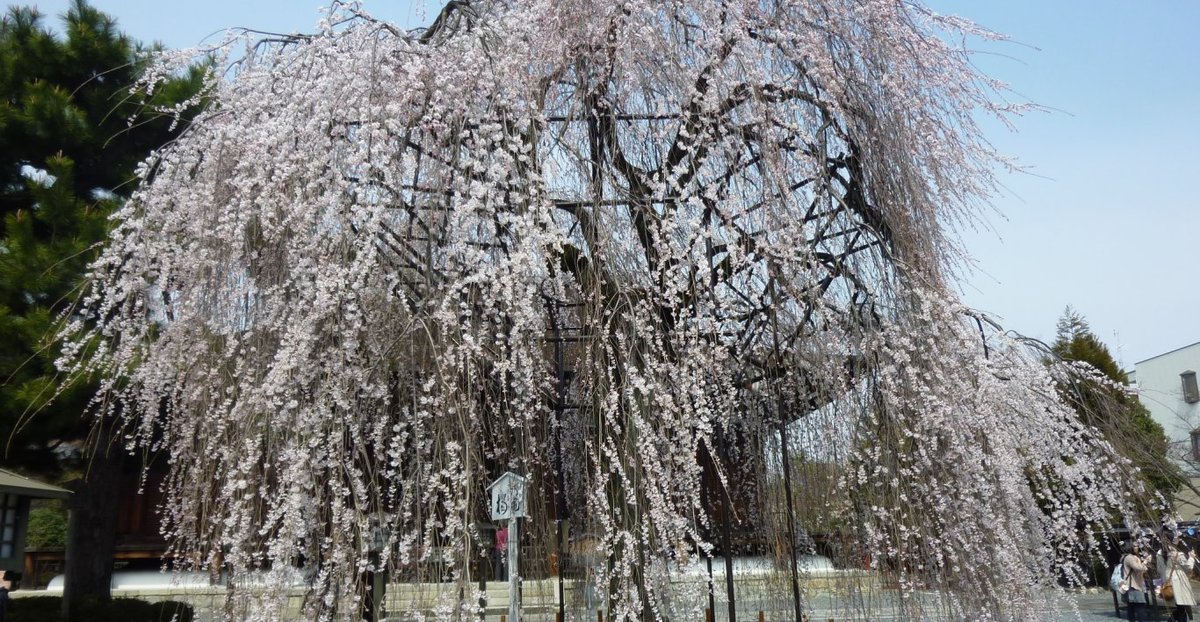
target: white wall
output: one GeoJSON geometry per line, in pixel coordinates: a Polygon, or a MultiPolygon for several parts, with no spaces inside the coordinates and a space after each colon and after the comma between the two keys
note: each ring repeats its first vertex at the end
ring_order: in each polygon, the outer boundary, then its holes
{"type": "Polygon", "coordinates": [[[1184,401],[1180,373],[1190,370],[1200,374],[1200,343],[1196,343],[1135,364],[1133,378],[1137,383],[1140,401],[1150,412],[1155,421],[1162,425],[1169,440],[1180,448],[1190,448],[1190,431],[1200,426],[1200,403],[1189,404],[1184,401]]]}

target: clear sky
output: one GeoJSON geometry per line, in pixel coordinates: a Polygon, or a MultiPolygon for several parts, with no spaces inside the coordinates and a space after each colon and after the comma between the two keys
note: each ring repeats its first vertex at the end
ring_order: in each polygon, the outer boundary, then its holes
{"type": "MultiPolygon", "coordinates": [[[[983,45],[975,61],[985,72],[1003,79],[1025,98],[1054,110],[1018,118],[1016,134],[998,125],[987,125],[988,137],[1003,153],[1018,158],[1031,174],[1004,175],[1005,194],[992,200],[996,211],[987,214],[987,230],[963,233],[964,242],[979,268],[963,280],[963,295],[970,305],[997,315],[1007,328],[1050,342],[1056,321],[1068,303],[1082,313],[1124,366],[1200,340],[1200,243],[1200,201],[1196,190],[1200,175],[1200,2],[1189,0],[1007,0],[1003,2],[931,0],[936,11],[961,15],[1011,37],[1013,42],[983,45]]],[[[217,31],[236,26],[275,32],[307,32],[316,21],[321,0],[93,0],[94,5],[117,17],[124,30],[137,39],[178,47],[194,46],[217,31]]],[[[368,12],[407,27],[424,24],[442,3],[438,0],[365,0],[368,12]]],[[[27,0],[47,14],[63,13],[68,0],[27,0]]]]}

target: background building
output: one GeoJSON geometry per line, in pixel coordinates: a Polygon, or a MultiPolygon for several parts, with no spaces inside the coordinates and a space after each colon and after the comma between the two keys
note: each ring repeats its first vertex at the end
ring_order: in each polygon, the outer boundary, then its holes
{"type": "Polygon", "coordinates": [[[1197,374],[1200,370],[1200,341],[1136,363],[1130,378],[1136,384],[1140,401],[1150,411],[1152,418],[1162,426],[1172,446],[1172,454],[1188,476],[1192,487],[1180,489],[1175,507],[1183,520],[1200,520],[1200,497],[1194,490],[1200,487],[1200,388],[1197,383],[1197,374]]]}
{"type": "Polygon", "coordinates": [[[30,479],[9,471],[0,469],[0,570],[9,573],[18,573],[24,571],[24,558],[25,542],[31,499],[40,498],[65,499],[71,494],[64,489],[30,479]]]}

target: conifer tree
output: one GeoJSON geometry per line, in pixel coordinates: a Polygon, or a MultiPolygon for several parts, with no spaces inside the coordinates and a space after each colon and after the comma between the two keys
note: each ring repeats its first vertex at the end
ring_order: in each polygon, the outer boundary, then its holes
{"type": "Polygon", "coordinates": [[[1095,336],[1085,318],[1069,305],[1057,323],[1057,335],[1051,351],[1064,361],[1086,363],[1098,373],[1091,382],[1083,381],[1073,383],[1067,389],[1067,400],[1076,408],[1084,422],[1100,429],[1112,444],[1136,465],[1149,488],[1162,494],[1165,499],[1170,499],[1182,484],[1182,476],[1169,459],[1169,442],[1161,425],[1154,421],[1148,410],[1138,400],[1122,388],[1130,382],[1128,376],[1120,367],[1105,344],[1095,336]]]}
{"type": "Polygon", "coordinates": [[[109,229],[109,216],[130,192],[136,164],[179,131],[175,118],[156,113],[196,94],[202,73],[196,68],[163,84],[151,97],[130,93],[143,68],[147,50],[120,33],[114,20],[80,0],[76,0],[64,16],[63,37],[50,32],[36,8],[10,7],[0,24],[0,273],[0,438],[5,446],[4,463],[71,485],[75,492],[71,504],[76,524],[69,542],[68,595],[108,595],[117,496],[113,492],[121,467],[118,455],[92,449],[107,446],[107,433],[94,434],[92,420],[82,415],[96,388],[88,377],[75,377],[69,383],[55,371],[54,326],[70,313],[86,268],[109,229]]]}

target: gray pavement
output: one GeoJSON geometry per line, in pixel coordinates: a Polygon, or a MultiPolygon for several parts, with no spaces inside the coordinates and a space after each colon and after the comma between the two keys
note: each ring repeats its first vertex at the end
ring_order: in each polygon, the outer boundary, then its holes
{"type": "MultiPolygon", "coordinates": [[[[1110,592],[1106,592],[1083,594],[1078,596],[1079,608],[1079,616],[1071,611],[1059,611],[1059,618],[1051,618],[1052,620],[1065,622],[1075,620],[1086,622],[1126,620],[1126,611],[1122,609],[1120,618],[1114,613],[1113,600],[1110,592]]],[[[1163,607],[1158,607],[1151,610],[1150,621],[1170,620],[1170,609],[1163,607]]],[[[1193,615],[1200,614],[1197,610],[1193,615]]]]}
{"type": "MultiPolygon", "coordinates": [[[[1124,608],[1119,618],[1114,611],[1112,598],[1109,592],[1095,592],[1072,595],[1074,601],[1064,598],[1056,611],[1029,612],[1023,620],[1053,622],[1110,622],[1126,619],[1124,608]]],[[[839,614],[817,602],[813,602],[807,622],[850,622],[864,619],[858,616],[848,617],[844,610],[839,614]]],[[[554,622],[554,614],[548,611],[531,611],[522,616],[522,622],[554,622]]],[[[790,611],[775,610],[764,612],[764,619],[768,622],[790,622],[794,616],[790,611]]],[[[737,622],[758,622],[758,610],[738,608],[737,622]]],[[[580,615],[580,611],[568,612],[568,622],[591,622],[598,619],[594,613],[580,615]]],[[[1150,615],[1150,621],[1169,621],[1169,609],[1159,608],[1150,615]]],[[[886,616],[870,618],[870,622],[900,622],[899,618],[886,616]]],[[[714,622],[729,622],[726,611],[718,609],[714,622]]],[[[486,622],[501,622],[499,613],[486,616],[486,622]]],[[[396,622],[408,620],[402,616],[387,619],[396,622]]]]}
{"type": "MultiPolygon", "coordinates": [[[[1050,619],[1064,622],[1074,620],[1085,622],[1124,620],[1126,614],[1123,608],[1120,619],[1115,615],[1111,593],[1106,591],[1101,593],[1090,593],[1078,595],[1078,615],[1070,609],[1068,604],[1064,604],[1065,610],[1058,612],[1058,617],[1050,619]]],[[[1168,619],[1162,618],[1152,617],[1152,619],[1168,619]]]]}
{"type": "MultiPolygon", "coordinates": [[[[1085,593],[1064,595],[1054,610],[1026,612],[1022,620],[1056,622],[1088,622],[1124,620],[1126,614],[1123,608],[1119,618],[1115,613],[1111,592],[1093,590],[1085,593]]],[[[907,617],[902,617],[895,614],[877,614],[864,619],[863,609],[848,610],[846,603],[837,603],[828,594],[815,594],[808,597],[808,622],[848,622],[868,619],[872,622],[915,622],[907,617]]],[[[764,603],[760,601],[744,607],[738,606],[737,622],[757,622],[760,608],[765,609],[762,619],[766,622],[791,622],[795,618],[790,602],[780,602],[764,603]]],[[[718,607],[714,622],[729,622],[729,616],[722,602],[718,607]]],[[[1169,620],[1168,609],[1162,608],[1152,613],[1149,620],[1169,620]]],[[[882,611],[893,609],[885,605],[877,608],[882,611]]],[[[946,618],[937,618],[938,622],[950,621],[946,618]]],[[[882,600],[876,605],[884,605],[882,600]]]]}
{"type": "MultiPolygon", "coordinates": [[[[1124,609],[1119,619],[1114,611],[1111,597],[1106,593],[1099,594],[1082,594],[1077,597],[1078,608],[1076,609],[1068,602],[1064,602],[1059,610],[1050,612],[1030,612],[1025,619],[1031,621],[1060,622],[1112,622],[1126,619],[1124,609]]],[[[862,618],[840,616],[830,617],[818,607],[809,617],[809,622],[827,622],[831,620],[838,622],[858,621],[862,618]]],[[[554,618],[553,614],[542,612],[531,612],[522,617],[522,622],[552,622],[554,618]]],[[[758,622],[757,611],[738,611],[738,622],[758,622]]],[[[768,621],[788,621],[795,615],[773,612],[763,618],[768,621]]],[[[1169,613],[1167,609],[1161,608],[1151,615],[1150,620],[1157,621],[1169,620],[1169,613]]],[[[589,622],[596,620],[593,614],[589,616],[568,616],[568,621],[589,622]]],[[[897,618],[885,617],[871,618],[871,622],[891,622],[897,618]]],[[[497,614],[486,616],[486,622],[500,622],[501,617],[497,614]]],[[[715,622],[726,622],[727,616],[722,612],[716,616],[715,622]]],[[[406,618],[396,617],[388,620],[400,621],[406,618]]]]}

